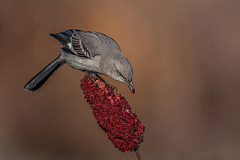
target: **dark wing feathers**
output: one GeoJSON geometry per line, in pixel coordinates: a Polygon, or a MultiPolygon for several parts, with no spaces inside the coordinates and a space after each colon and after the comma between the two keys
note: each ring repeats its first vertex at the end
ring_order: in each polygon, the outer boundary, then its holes
{"type": "MultiPolygon", "coordinates": [[[[84,37],[82,37],[78,34],[85,31],[71,29],[55,34],[49,34],[52,36],[56,38],[62,45],[62,49],[66,52],[77,55],[80,57],[85,58],[92,58],[99,54],[94,53],[90,53],[92,52],[88,50],[83,43],[84,39],[84,37]]],[[[87,38],[86,36],[85,38],[87,38]]]]}
{"type": "Polygon", "coordinates": [[[80,41],[80,37],[79,39],[75,33],[72,37],[72,46],[75,52],[81,57],[93,58],[94,56],[91,54],[89,52],[86,48],[82,41],[81,39],[80,41]]]}
{"type": "Polygon", "coordinates": [[[69,45],[67,45],[70,41],[71,36],[72,36],[75,31],[72,29],[71,30],[67,30],[59,33],[54,34],[56,33],[51,33],[50,35],[56,38],[63,46],[67,47],[69,45]]]}
{"type": "Polygon", "coordinates": [[[76,53],[75,53],[70,49],[66,47],[62,47],[62,50],[71,54],[76,55],[76,53]]]}

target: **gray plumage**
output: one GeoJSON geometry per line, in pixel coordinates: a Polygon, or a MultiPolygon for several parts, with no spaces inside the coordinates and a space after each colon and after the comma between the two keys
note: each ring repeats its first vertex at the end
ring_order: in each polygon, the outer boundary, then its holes
{"type": "Polygon", "coordinates": [[[114,79],[122,82],[128,85],[133,94],[135,91],[134,86],[132,82],[133,74],[133,69],[130,63],[121,53],[119,45],[110,37],[104,34],[97,32],[71,29],[55,34],[49,34],[54,37],[61,43],[62,47],[60,55],[46,67],[41,71],[34,77],[25,85],[24,90],[32,92],[40,88],[53,73],[53,72],[66,63],[73,68],[84,71],[88,73],[93,73],[102,74],[110,77],[114,79]]]}

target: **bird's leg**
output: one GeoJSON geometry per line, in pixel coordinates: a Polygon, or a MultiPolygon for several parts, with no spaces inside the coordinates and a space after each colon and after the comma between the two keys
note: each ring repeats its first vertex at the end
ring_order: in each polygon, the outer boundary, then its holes
{"type": "Polygon", "coordinates": [[[91,72],[85,71],[88,77],[88,81],[87,79],[88,82],[91,78],[96,85],[97,85],[97,83],[95,79],[96,78],[97,78],[96,74],[92,74],[91,72]]]}
{"type": "Polygon", "coordinates": [[[100,74],[96,74],[96,78],[97,77],[104,83],[106,84],[104,85],[109,85],[110,89],[110,92],[114,91],[115,89],[116,91],[117,92],[118,92],[117,87],[114,86],[108,83],[103,79],[101,79],[103,78],[98,75],[100,74]],[[112,89],[113,87],[114,89],[112,89]]]}
{"type": "Polygon", "coordinates": [[[109,86],[110,88],[110,92],[114,91],[114,89],[117,93],[118,92],[117,88],[114,86],[108,83],[101,77],[100,77],[98,73],[94,73],[86,71],[85,71],[88,77],[88,81],[87,79],[88,82],[91,78],[94,82],[96,86],[97,85],[99,84],[96,82],[96,79],[99,78],[104,84],[109,86]]]}
{"type": "Polygon", "coordinates": [[[117,93],[118,92],[117,87],[110,85],[112,84],[107,84],[110,86],[110,92],[114,91],[114,89],[117,93]],[[114,88],[113,90],[111,89],[114,88]]]}

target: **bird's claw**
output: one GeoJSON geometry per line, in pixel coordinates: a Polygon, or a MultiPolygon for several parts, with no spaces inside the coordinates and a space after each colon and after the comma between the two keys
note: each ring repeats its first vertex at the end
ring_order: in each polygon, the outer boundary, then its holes
{"type": "Polygon", "coordinates": [[[114,91],[118,92],[117,87],[113,86],[112,85],[107,83],[110,87],[110,92],[114,92],[114,91]]]}
{"type": "Polygon", "coordinates": [[[95,84],[98,85],[98,82],[97,84],[96,79],[99,78],[104,84],[109,86],[110,88],[110,92],[114,92],[114,91],[118,92],[117,87],[114,86],[108,83],[104,80],[102,79],[103,78],[98,75],[100,74],[94,73],[95,74],[88,72],[86,72],[88,76],[88,80],[87,80],[88,82],[91,78],[95,84]]]}
{"type": "Polygon", "coordinates": [[[96,74],[93,74],[89,72],[86,72],[88,77],[87,82],[91,79],[92,81],[93,79],[93,81],[97,86],[97,83],[95,79],[97,78],[96,74]]]}
{"type": "Polygon", "coordinates": [[[96,73],[96,77],[100,78],[103,83],[105,83],[106,86],[107,84],[110,88],[110,92],[114,92],[114,91],[118,92],[117,87],[114,86],[108,83],[104,80],[97,74],[96,73]]]}

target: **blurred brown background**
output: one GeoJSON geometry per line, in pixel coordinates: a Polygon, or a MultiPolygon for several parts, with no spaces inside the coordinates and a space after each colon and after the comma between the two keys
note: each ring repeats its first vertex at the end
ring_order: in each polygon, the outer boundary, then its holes
{"type": "Polygon", "coordinates": [[[132,108],[146,128],[144,142],[140,145],[145,160],[240,160],[240,44],[240,0],[200,0],[163,0],[159,1],[127,0],[90,0],[86,1],[66,0],[61,1],[53,0],[46,1],[34,0],[24,0],[20,1],[0,0],[0,7],[0,111],[0,160],[7,160],[123,160],[136,159],[133,152],[122,153],[112,145],[107,136],[97,124],[85,99],[79,87],[80,81],[84,74],[65,65],[56,72],[42,88],[32,94],[23,91],[23,86],[36,74],[60,53],[60,43],[47,34],[73,28],[102,32],[114,38],[119,44],[123,53],[130,61],[134,68],[134,81],[137,93],[133,96],[125,85],[107,78],[107,81],[118,87],[120,93],[124,95],[129,102],[132,108]]]}

